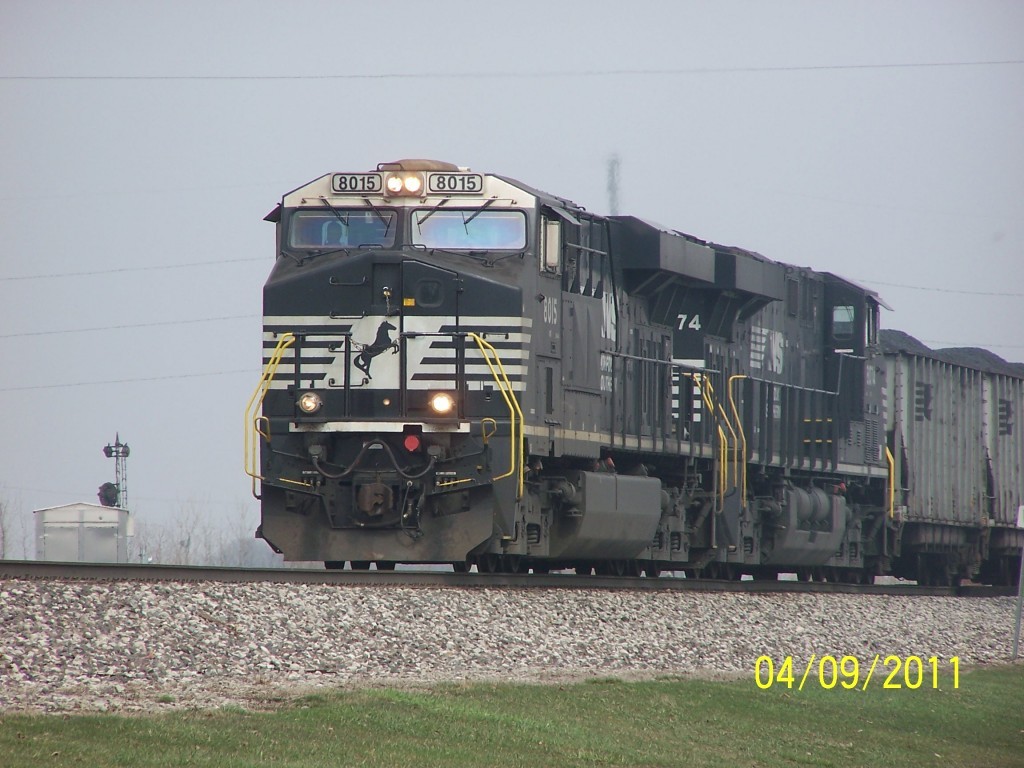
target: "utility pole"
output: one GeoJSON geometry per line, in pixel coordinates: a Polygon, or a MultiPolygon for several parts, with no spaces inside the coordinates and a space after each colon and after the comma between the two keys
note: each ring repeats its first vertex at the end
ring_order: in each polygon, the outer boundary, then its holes
{"type": "Polygon", "coordinates": [[[619,203],[618,197],[620,160],[618,154],[614,153],[608,159],[607,171],[608,175],[607,180],[607,186],[609,205],[609,211],[610,215],[617,215],[619,203]]]}

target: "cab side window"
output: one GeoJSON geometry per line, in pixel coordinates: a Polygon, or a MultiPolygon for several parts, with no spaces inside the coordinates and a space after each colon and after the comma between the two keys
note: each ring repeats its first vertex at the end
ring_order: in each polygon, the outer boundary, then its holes
{"type": "Polygon", "coordinates": [[[833,307],[832,318],[832,333],[834,338],[838,340],[847,340],[853,337],[855,329],[855,311],[853,306],[849,305],[837,305],[833,307]]]}
{"type": "Polygon", "coordinates": [[[544,273],[559,274],[561,265],[561,225],[559,221],[541,218],[541,249],[540,268],[544,273]]]}

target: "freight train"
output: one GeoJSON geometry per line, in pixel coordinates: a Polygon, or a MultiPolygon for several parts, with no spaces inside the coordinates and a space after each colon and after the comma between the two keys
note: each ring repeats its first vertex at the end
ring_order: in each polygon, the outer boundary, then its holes
{"type": "Polygon", "coordinates": [[[879,327],[881,296],[842,276],[778,262],[746,249],[716,244],[630,216],[603,216],[512,179],[432,160],[401,160],[364,172],[328,173],[287,194],[266,219],[276,225],[276,261],[263,291],[263,373],[246,411],[246,469],[262,507],[258,535],[288,560],[324,562],[327,568],[392,569],[396,563],[451,564],[456,571],[517,572],[575,569],[579,573],[659,576],[664,570],[711,578],[773,578],[794,571],[799,578],[867,583],[883,573],[940,586],[971,578],[1006,584],[1016,580],[1024,537],[1016,519],[1024,512],[1021,416],[1024,412],[1024,368],[978,352],[951,356],[879,327]]]}

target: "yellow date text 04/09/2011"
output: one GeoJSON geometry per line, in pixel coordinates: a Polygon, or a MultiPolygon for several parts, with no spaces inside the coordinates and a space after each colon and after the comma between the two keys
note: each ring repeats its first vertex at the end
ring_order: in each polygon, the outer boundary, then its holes
{"type": "Polygon", "coordinates": [[[816,684],[825,689],[867,690],[869,685],[879,686],[884,689],[915,689],[927,688],[938,689],[940,668],[952,672],[952,688],[959,688],[959,657],[942,658],[935,656],[926,657],[877,654],[871,659],[849,655],[838,657],[831,655],[816,656],[812,654],[805,662],[788,655],[778,663],[768,655],[758,657],[754,666],[755,683],[764,691],[774,686],[802,690],[809,677],[813,676],[812,685],[816,684]]]}

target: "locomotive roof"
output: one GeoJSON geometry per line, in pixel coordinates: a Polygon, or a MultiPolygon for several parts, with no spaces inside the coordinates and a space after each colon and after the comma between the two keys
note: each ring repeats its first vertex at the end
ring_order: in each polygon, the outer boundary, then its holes
{"type": "Polygon", "coordinates": [[[572,214],[586,212],[585,208],[566,198],[563,198],[538,189],[513,178],[497,174],[488,174],[494,177],[525,191],[527,193],[536,197],[539,204],[550,207],[558,213],[560,208],[565,208],[572,214]]]}
{"type": "Polygon", "coordinates": [[[959,347],[939,349],[932,349],[916,338],[902,331],[891,329],[882,329],[879,334],[880,345],[884,354],[903,354],[933,359],[953,365],[980,371],[1019,378],[1024,378],[1024,363],[1009,362],[993,352],[979,347],[959,347]]]}
{"type": "Polygon", "coordinates": [[[874,299],[878,304],[888,310],[893,311],[893,308],[884,301],[876,291],[865,287],[849,279],[830,272],[825,272],[820,273],[832,279],[854,287],[860,291],[874,299]]]}

